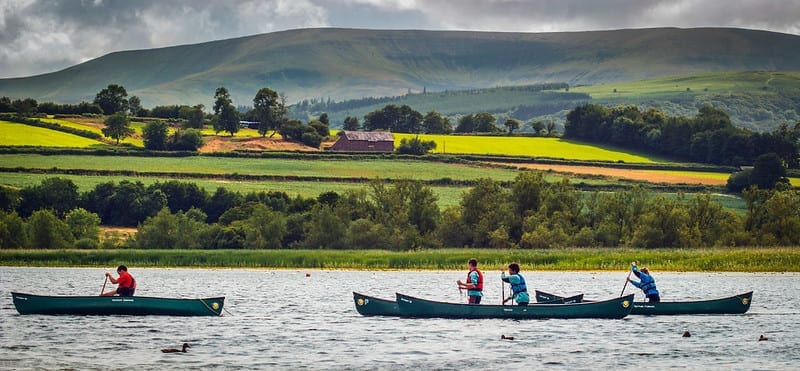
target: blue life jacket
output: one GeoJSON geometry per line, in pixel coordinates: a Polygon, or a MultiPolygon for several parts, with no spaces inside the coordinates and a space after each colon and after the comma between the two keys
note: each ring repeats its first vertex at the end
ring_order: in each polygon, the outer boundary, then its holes
{"type": "Polygon", "coordinates": [[[656,287],[655,280],[648,274],[635,270],[634,273],[640,278],[641,282],[637,286],[644,292],[645,296],[658,295],[659,293],[656,287]]]}
{"type": "Polygon", "coordinates": [[[527,292],[527,290],[526,283],[524,277],[520,274],[516,274],[519,278],[520,282],[516,284],[511,283],[511,287],[513,294],[517,294],[523,292],[527,292]]]}

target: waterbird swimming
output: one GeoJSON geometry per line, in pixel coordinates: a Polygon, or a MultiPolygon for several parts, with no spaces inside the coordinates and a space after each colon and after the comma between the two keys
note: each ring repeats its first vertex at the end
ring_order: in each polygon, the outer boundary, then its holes
{"type": "Polygon", "coordinates": [[[762,334],[759,338],[758,341],[766,341],[769,339],[762,334]]]}
{"type": "Polygon", "coordinates": [[[161,349],[161,352],[166,353],[185,353],[187,352],[187,348],[192,347],[187,343],[183,343],[182,348],[182,349],[169,348],[165,349],[161,349]]]}
{"type": "Polygon", "coordinates": [[[512,336],[507,336],[503,334],[501,334],[501,339],[510,340],[514,340],[514,337],[512,336]]]}

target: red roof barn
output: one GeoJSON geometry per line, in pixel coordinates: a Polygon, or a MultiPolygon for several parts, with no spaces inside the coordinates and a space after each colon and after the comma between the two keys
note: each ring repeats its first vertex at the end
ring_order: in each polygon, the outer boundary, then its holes
{"type": "Polygon", "coordinates": [[[392,133],[388,132],[341,131],[338,133],[339,139],[330,148],[331,150],[342,151],[354,151],[377,152],[394,152],[394,139],[392,133]]]}

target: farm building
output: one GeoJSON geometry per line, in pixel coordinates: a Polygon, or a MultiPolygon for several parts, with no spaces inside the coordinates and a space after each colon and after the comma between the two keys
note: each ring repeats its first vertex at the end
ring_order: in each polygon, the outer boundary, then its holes
{"type": "Polygon", "coordinates": [[[247,121],[239,121],[240,127],[245,128],[254,129],[258,129],[260,123],[259,122],[247,121]]]}
{"type": "Polygon", "coordinates": [[[331,150],[340,151],[354,151],[377,152],[394,152],[394,139],[392,133],[388,132],[374,132],[352,131],[340,131],[338,140],[330,147],[331,150]]]}

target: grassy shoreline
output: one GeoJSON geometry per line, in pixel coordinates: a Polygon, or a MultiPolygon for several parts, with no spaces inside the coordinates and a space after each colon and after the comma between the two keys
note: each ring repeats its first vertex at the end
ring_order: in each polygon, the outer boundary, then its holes
{"type": "Polygon", "coordinates": [[[735,272],[800,272],[800,248],[794,247],[770,248],[658,249],[582,249],[576,248],[541,250],[449,249],[428,250],[413,252],[397,252],[378,250],[148,250],[127,249],[107,250],[44,250],[40,249],[14,250],[0,250],[0,266],[83,267],[111,267],[121,264],[136,267],[252,268],[279,269],[343,269],[366,270],[458,270],[464,268],[468,259],[474,257],[478,259],[483,270],[498,270],[511,261],[518,261],[527,271],[610,271],[627,270],[631,260],[655,270],[683,272],[696,271],[735,272]]]}

